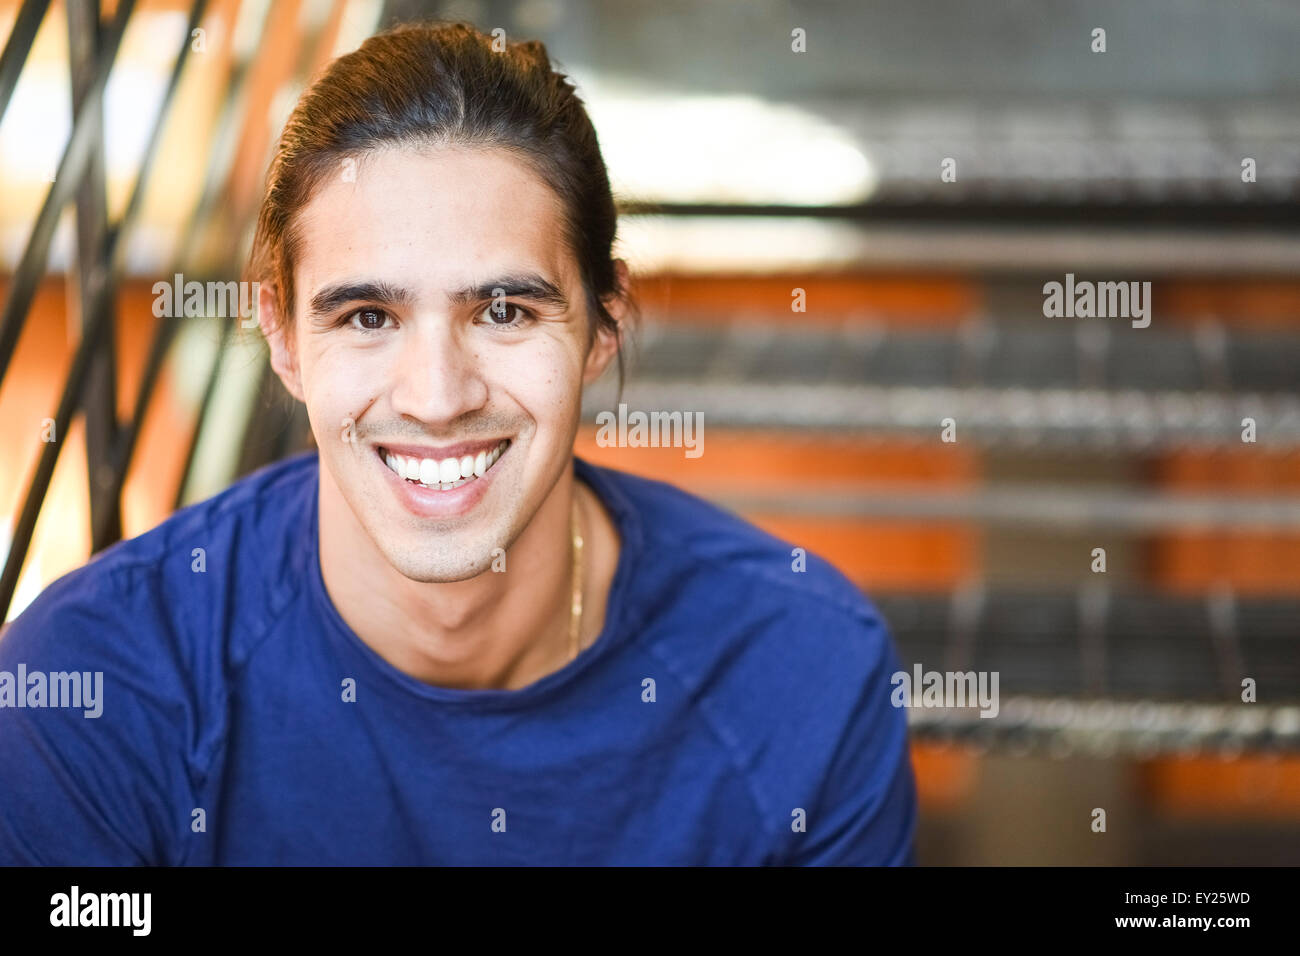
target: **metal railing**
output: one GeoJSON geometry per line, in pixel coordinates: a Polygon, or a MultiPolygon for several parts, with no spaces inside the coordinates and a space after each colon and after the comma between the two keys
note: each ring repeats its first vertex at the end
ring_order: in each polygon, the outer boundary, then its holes
{"type": "MultiPolygon", "coordinates": [[[[76,202],[81,332],[53,417],[55,440],[45,442],[21,503],[0,580],[0,623],[11,605],[68,428],[78,411],[85,413],[92,552],[97,552],[121,538],[120,510],[122,493],[140,434],[179,323],[177,317],[161,317],[154,331],[129,420],[117,418],[116,308],[126,242],[138,219],[161,141],[192,46],[191,41],[209,4],[198,0],[190,6],[188,21],[123,212],[110,223],[104,203],[104,102],[107,85],[135,9],[133,0],[118,2],[111,21],[103,21],[99,0],[68,0],[69,59],[73,96],[73,124],[59,164],[10,281],[0,320],[0,382],[2,386],[47,266],[56,225],[67,204],[76,202]]],[[[205,178],[199,201],[187,219],[170,272],[195,264],[196,253],[222,198],[232,159],[241,150],[230,148],[233,131],[247,116],[246,88],[252,62],[235,63],[218,112],[217,133],[205,162],[205,178]]],[[[48,0],[23,2],[0,58],[0,119],[8,105],[49,7],[48,0]]],[[[224,322],[216,357],[208,373],[205,394],[210,395],[219,375],[230,323],[224,322]]],[[[183,486],[204,419],[202,406],[195,430],[187,439],[183,486]]],[[[225,260],[205,270],[237,274],[240,263],[232,250],[225,260]]],[[[314,44],[303,42],[298,67],[304,74],[314,44]]],[[[252,210],[239,211],[246,221],[252,210]]]]}

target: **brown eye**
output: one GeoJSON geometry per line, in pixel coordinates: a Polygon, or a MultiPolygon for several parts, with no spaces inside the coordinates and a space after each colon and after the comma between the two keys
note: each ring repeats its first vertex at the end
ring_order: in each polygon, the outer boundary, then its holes
{"type": "Polygon", "coordinates": [[[529,310],[512,303],[494,303],[486,308],[482,314],[485,318],[485,324],[492,326],[504,328],[510,328],[525,324],[530,316],[529,310]]]}
{"type": "Polygon", "coordinates": [[[352,314],[352,319],[354,327],[362,331],[378,331],[384,327],[388,318],[387,313],[380,310],[366,309],[352,314]]]}

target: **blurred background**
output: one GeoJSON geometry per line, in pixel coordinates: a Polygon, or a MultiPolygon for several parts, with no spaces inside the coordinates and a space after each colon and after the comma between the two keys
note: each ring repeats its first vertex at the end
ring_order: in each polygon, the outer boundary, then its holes
{"type": "Polygon", "coordinates": [[[587,395],[579,456],[672,482],[834,562],[875,601],[893,631],[905,669],[999,672],[1000,714],[993,720],[959,708],[909,710],[921,804],[918,853],[925,864],[1244,864],[1300,862],[1300,76],[1300,6],[1278,0],[799,2],[256,0],[0,3],[0,619],[13,619],[48,583],[121,537],[132,537],[262,465],[312,445],[306,418],[270,372],[260,335],[228,319],[154,317],[155,282],[240,280],[269,154],[290,107],[315,71],[383,26],[414,17],[462,18],[515,39],[539,38],[588,103],[623,211],[619,252],[631,262],[643,311],[623,399],[631,409],[702,412],[706,450],[598,448],[593,416],[617,404],[612,373],[587,395]],[[1044,317],[1044,285],[1075,280],[1151,282],[1151,321],[1044,317]],[[1106,833],[1093,832],[1093,808],[1107,810],[1106,833]]]}

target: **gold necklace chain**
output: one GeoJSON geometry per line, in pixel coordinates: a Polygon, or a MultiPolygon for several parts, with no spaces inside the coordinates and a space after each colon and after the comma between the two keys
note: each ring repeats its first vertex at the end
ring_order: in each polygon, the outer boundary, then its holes
{"type": "Polygon", "coordinates": [[[570,660],[576,659],[579,649],[579,634],[582,615],[583,581],[582,551],[584,543],[580,528],[577,492],[575,487],[571,520],[572,538],[573,566],[572,570],[573,588],[571,606],[571,617],[569,638],[570,660]]]}

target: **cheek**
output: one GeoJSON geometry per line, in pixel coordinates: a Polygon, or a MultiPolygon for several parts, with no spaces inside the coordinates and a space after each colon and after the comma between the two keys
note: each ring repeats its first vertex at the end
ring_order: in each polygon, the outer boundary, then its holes
{"type": "Polygon", "coordinates": [[[342,428],[349,418],[353,419],[381,393],[386,377],[386,359],[379,350],[367,351],[328,346],[319,350],[303,367],[303,385],[309,414],[317,426],[330,427],[336,423],[342,428]]]}
{"type": "Polygon", "coordinates": [[[494,392],[499,390],[510,396],[511,400],[526,409],[540,425],[560,420],[558,424],[567,425],[567,419],[581,399],[581,356],[574,353],[572,344],[561,341],[552,341],[533,349],[502,350],[498,355],[489,355],[486,366],[494,392]]]}

